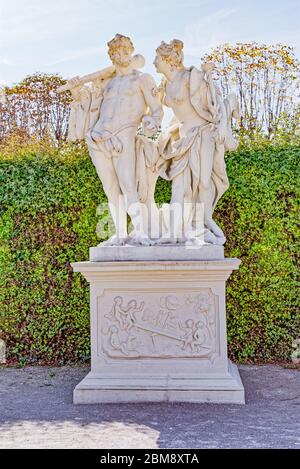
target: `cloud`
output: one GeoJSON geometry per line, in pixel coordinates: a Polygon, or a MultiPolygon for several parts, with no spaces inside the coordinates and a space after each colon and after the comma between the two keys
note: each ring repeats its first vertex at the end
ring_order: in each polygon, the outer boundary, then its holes
{"type": "Polygon", "coordinates": [[[106,43],[117,31],[130,36],[136,47],[136,52],[145,54],[147,71],[155,75],[152,64],[155,49],[163,38],[167,41],[175,37],[183,40],[185,45],[186,65],[197,65],[204,54],[223,42],[241,42],[255,40],[268,43],[279,42],[289,43],[300,51],[300,38],[298,21],[299,1],[293,0],[264,0],[242,0],[181,0],[125,0],[0,0],[0,77],[9,82],[14,82],[38,69],[70,76],[103,66],[108,62],[106,43]]]}
{"type": "Polygon", "coordinates": [[[79,50],[70,51],[64,52],[64,53],[61,57],[56,60],[45,63],[45,67],[50,67],[54,66],[75,60],[85,57],[103,54],[107,52],[107,47],[108,46],[104,45],[99,47],[83,48],[79,50]]]}
{"type": "Polygon", "coordinates": [[[209,51],[209,49],[221,43],[226,41],[226,23],[228,22],[228,18],[231,18],[238,13],[239,9],[237,8],[224,8],[216,11],[201,18],[201,19],[190,24],[185,29],[183,39],[185,46],[185,54],[192,57],[199,59],[204,53],[209,51]]]}
{"type": "Polygon", "coordinates": [[[30,43],[39,43],[45,39],[50,39],[54,42],[60,37],[65,37],[67,33],[74,33],[74,31],[79,30],[84,26],[88,29],[89,23],[96,13],[101,17],[101,6],[103,9],[104,4],[103,0],[95,3],[88,0],[54,0],[50,1],[46,0],[26,0],[26,2],[19,0],[11,0],[2,5],[0,12],[0,39],[1,47],[15,44],[22,45],[30,43]]]}
{"type": "Polygon", "coordinates": [[[15,62],[10,59],[6,57],[1,57],[0,55],[0,65],[13,66],[17,65],[16,64],[15,62]]]}

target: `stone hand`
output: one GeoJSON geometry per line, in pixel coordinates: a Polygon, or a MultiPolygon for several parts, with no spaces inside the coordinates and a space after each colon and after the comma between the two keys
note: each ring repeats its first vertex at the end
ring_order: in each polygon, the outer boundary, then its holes
{"type": "Polygon", "coordinates": [[[105,141],[105,146],[108,152],[111,153],[121,153],[123,148],[121,141],[115,136],[112,135],[112,137],[105,141]]]}
{"type": "Polygon", "coordinates": [[[146,136],[152,136],[157,130],[157,126],[155,121],[153,117],[149,116],[144,116],[142,120],[143,131],[146,136]]]}
{"type": "Polygon", "coordinates": [[[67,81],[68,89],[70,90],[73,97],[75,100],[79,95],[80,89],[82,85],[81,82],[80,78],[81,77],[77,76],[67,81]]]}
{"type": "Polygon", "coordinates": [[[91,133],[92,138],[95,142],[103,144],[107,152],[111,154],[116,153],[121,153],[123,149],[123,147],[122,143],[118,137],[112,134],[106,130],[102,130],[98,131],[92,130],[91,133]]]}
{"type": "Polygon", "coordinates": [[[77,76],[67,81],[67,83],[70,89],[76,87],[81,86],[81,80],[79,76],[77,76]]]}
{"type": "Polygon", "coordinates": [[[202,71],[208,74],[215,68],[215,64],[212,62],[208,62],[203,64],[202,65],[202,71]]]}

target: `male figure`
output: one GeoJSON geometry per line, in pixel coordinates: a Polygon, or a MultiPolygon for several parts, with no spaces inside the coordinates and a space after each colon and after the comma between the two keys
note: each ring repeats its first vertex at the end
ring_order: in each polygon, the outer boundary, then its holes
{"type": "MultiPolygon", "coordinates": [[[[99,118],[93,127],[89,130],[86,139],[91,157],[108,199],[111,213],[116,229],[116,234],[109,239],[105,244],[112,245],[120,245],[125,243],[128,236],[127,231],[127,212],[130,216],[134,229],[133,239],[136,244],[148,245],[152,244],[144,226],[144,206],[139,195],[138,187],[139,183],[140,162],[142,150],[137,152],[136,137],[139,126],[143,125],[144,132],[147,136],[151,136],[159,129],[163,114],[162,108],[155,82],[149,74],[141,73],[132,67],[134,47],[129,37],[118,34],[108,43],[108,53],[115,69],[113,76],[101,82],[94,82],[94,86],[102,87],[103,98],[100,107],[99,118]]],[[[154,146],[153,151],[150,160],[156,158],[154,146]]],[[[145,163],[142,170],[145,174],[147,170],[145,163]]]]}

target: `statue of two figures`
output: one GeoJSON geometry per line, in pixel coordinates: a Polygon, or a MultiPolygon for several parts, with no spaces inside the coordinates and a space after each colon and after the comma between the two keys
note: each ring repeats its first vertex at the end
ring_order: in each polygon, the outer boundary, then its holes
{"type": "Polygon", "coordinates": [[[126,244],[143,245],[174,243],[200,244],[207,243],[222,245],[226,241],[223,232],[213,219],[213,211],[218,201],[229,186],[224,159],[225,150],[236,150],[237,144],[231,129],[232,118],[239,119],[239,104],[235,95],[231,94],[224,100],[212,77],[213,64],[207,62],[199,69],[195,67],[185,68],[183,62],[183,43],[175,39],[168,44],[163,41],[157,49],[154,64],[158,73],[163,75],[162,83],[158,88],[151,75],[138,71],[145,64],[142,56],[133,54],[134,48],[130,38],[117,34],[108,44],[108,53],[113,66],[82,78],[77,77],[70,80],[59,91],[70,89],[72,97],[68,139],[72,141],[85,138],[91,158],[101,181],[108,200],[110,211],[115,227],[115,234],[102,244],[111,245],[122,245],[126,244]],[[158,175],[172,182],[171,202],[159,209],[153,199],[158,175]],[[162,122],[164,106],[170,107],[175,115],[168,129],[156,140],[150,138],[158,134],[162,122]],[[131,220],[134,229],[128,235],[127,214],[131,220]]]}

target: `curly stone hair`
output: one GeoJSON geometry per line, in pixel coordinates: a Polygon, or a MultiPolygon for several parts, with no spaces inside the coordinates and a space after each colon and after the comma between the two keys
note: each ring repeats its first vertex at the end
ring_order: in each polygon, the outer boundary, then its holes
{"type": "Polygon", "coordinates": [[[163,41],[162,41],[160,45],[156,50],[156,51],[162,58],[165,62],[176,68],[183,67],[183,57],[184,59],[183,50],[184,45],[183,42],[177,39],[173,39],[169,44],[163,41]]]}
{"type": "Polygon", "coordinates": [[[133,43],[129,37],[120,34],[116,34],[114,38],[107,43],[108,47],[108,54],[111,59],[112,59],[117,49],[121,47],[128,48],[132,54],[134,50],[134,48],[133,43]]]}

